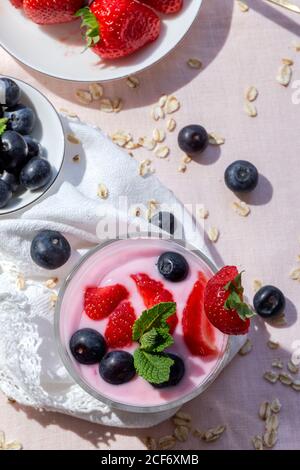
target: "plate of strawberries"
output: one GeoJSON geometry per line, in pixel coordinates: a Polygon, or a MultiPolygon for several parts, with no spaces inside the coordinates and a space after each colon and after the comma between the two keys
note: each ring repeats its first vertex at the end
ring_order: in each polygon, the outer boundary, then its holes
{"type": "Polygon", "coordinates": [[[113,80],[128,76],[149,67],[163,58],[178,44],[189,30],[199,11],[203,0],[27,0],[3,0],[0,9],[0,43],[4,49],[21,62],[38,71],[56,78],[75,81],[88,82],[113,80]]]}

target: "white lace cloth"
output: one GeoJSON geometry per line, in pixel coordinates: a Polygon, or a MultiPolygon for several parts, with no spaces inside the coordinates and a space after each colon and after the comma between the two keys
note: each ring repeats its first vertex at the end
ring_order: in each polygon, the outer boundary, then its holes
{"type": "MultiPolygon", "coordinates": [[[[137,414],[114,410],[93,398],[75,384],[64,368],[57,352],[53,329],[54,309],[51,305],[52,290],[44,286],[44,281],[55,275],[63,279],[83,253],[101,240],[103,234],[96,230],[99,220],[108,220],[117,216],[124,221],[137,222],[118,206],[118,195],[127,195],[128,204],[146,204],[151,198],[171,206],[178,201],[154,176],[143,178],[138,175],[136,162],[118,148],[96,128],[63,118],[66,133],[73,133],[81,140],[81,145],[67,144],[67,150],[61,175],[49,196],[17,218],[1,219],[0,256],[0,387],[6,395],[25,405],[68,414],[105,425],[136,428],[152,426],[172,416],[176,410],[157,414],[137,414]],[[40,269],[30,259],[30,242],[37,231],[46,228],[58,230],[68,238],[74,251],[67,264],[54,273],[40,269]],[[105,201],[96,197],[99,182],[104,182],[109,190],[109,198],[105,201]],[[16,282],[20,274],[25,278],[25,289],[17,288],[16,282]],[[74,164],[71,157],[80,153],[80,163],[74,164]]],[[[180,218],[184,224],[186,238],[200,249],[205,250],[203,238],[198,231],[194,232],[191,218],[184,210],[180,218]]],[[[244,338],[234,340],[231,359],[241,346],[244,338]]]]}

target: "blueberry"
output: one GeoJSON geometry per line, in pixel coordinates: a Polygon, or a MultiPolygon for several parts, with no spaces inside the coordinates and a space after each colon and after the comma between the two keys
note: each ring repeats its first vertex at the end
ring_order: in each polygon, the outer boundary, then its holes
{"type": "Polygon", "coordinates": [[[71,248],[69,243],[63,235],[56,231],[48,230],[43,230],[36,235],[32,241],[30,254],[33,261],[39,266],[46,269],[51,270],[56,269],[60,267],[66,263],[70,257],[71,253],[71,248]]]}
{"type": "Polygon", "coordinates": [[[150,219],[150,223],[160,228],[160,229],[173,235],[175,231],[175,218],[173,214],[168,212],[158,212],[150,219]]]}
{"type": "Polygon", "coordinates": [[[12,80],[8,78],[0,78],[0,104],[7,106],[7,107],[14,106],[19,102],[21,95],[21,91],[18,85],[12,80]]]}
{"type": "Polygon", "coordinates": [[[253,301],[254,308],[258,315],[266,319],[270,318],[271,319],[278,316],[284,312],[285,307],[286,303],[285,298],[282,292],[278,288],[273,286],[268,285],[261,288],[255,295],[253,301]]]}
{"type": "Polygon", "coordinates": [[[88,328],[84,328],[75,332],[72,336],[69,343],[71,352],[78,363],[89,365],[99,363],[105,354],[107,349],[106,343],[102,335],[98,332],[92,329],[88,328]]]}
{"type": "Polygon", "coordinates": [[[52,171],[51,166],[47,160],[39,158],[33,158],[23,167],[20,173],[20,182],[26,189],[35,190],[40,188],[44,186],[50,182],[52,175],[52,171]]]}
{"type": "Polygon", "coordinates": [[[13,107],[7,109],[4,114],[4,117],[8,119],[7,129],[12,130],[24,135],[31,133],[35,125],[36,120],[36,116],[33,110],[26,106],[20,104],[13,107]]]}
{"type": "Polygon", "coordinates": [[[172,359],[173,359],[174,363],[171,367],[170,372],[170,376],[168,381],[158,384],[151,384],[154,388],[158,388],[158,389],[172,386],[176,386],[182,379],[185,373],[185,368],[184,361],[178,356],[174,354],[168,353],[169,354],[165,354],[172,359]]]}
{"type": "Polygon", "coordinates": [[[28,149],[27,145],[22,135],[14,131],[5,131],[2,135],[0,139],[0,153],[3,165],[4,168],[8,171],[13,171],[17,169],[22,167],[27,161],[28,149]]]}
{"type": "Polygon", "coordinates": [[[15,174],[4,171],[0,178],[0,180],[4,181],[10,188],[12,192],[16,192],[18,189],[20,185],[18,177],[15,174]]]}
{"type": "Polygon", "coordinates": [[[158,269],[161,275],[166,279],[173,282],[177,282],[181,281],[185,279],[189,271],[189,266],[185,258],[181,254],[174,252],[166,252],[159,256],[158,263],[158,269]]]}
{"type": "Polygon", "coordinates": [[[185,127],[179,132],[178,139],[178,143],[180,148],[190,156],[196,155],[204,151],[208,145],[209,138],[206,130],[202,126],[198,125],[190,125],[185,127]]]}
{"type": "Polygon", "coordinates": [[[9,201],[12,197],[12,191],[10,187],[7,183],[0,179],[0,208],[2,208],[6,206],[9,201]]]}
{"type": "Polygon", "coordinates": [[[134,361],[133,356],[129,353],[125,351],[119,350],[115,350],[106,354],[100,363],[99,370],[100,374],[104,381],[114,385],[119,385],[130,381],[134,377],[136,373],[134,365],[134,361]]]}
{"type": "Polygon", "coordinates": [[[41,157],[42,155],[42,147],[40,143],[36,140],[30,136],[26,135],[24,137],[25,142],[26,141],[28,148],[28,161],[33,158],[36,157],[41,157]]]}
{"type": "Polygon", "coordinates": [[[259,175],[256,167],[251,163],[247,161],[239,160],[229,165],[225,172],[225,182],[228,188],[233,191],[238,192],[249,192],[254,190],[258,183],[259,175]]]}

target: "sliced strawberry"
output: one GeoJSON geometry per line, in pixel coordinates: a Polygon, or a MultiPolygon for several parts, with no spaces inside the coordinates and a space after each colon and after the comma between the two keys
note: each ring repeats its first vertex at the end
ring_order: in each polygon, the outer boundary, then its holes
{"type": "Polygon", "coordinates": [[[182,324],[185,342],[190,351],[193,355],[206,356],[217,354],[217,349],[215,343],[215,330],[214,328],[207,318],[204,311],[204,294],[207,283],[207,280],[203,273],[199,272],[197,280],[188,299],[186,306],[183,312],[182,324]]]}
{"type": "Polygon", "coordinates": [[[240,335],[245,334],[249,331],[250,322],[249,318],[254,314],[243,300],[243,288],[241,284],[241,276],[235,266],[225,266],[212,278],[209,281],[206,288],[204,302],[206,315],[212,324],[222,332],[229,335],[240,335]]]}
{"type": "Polygon", "coordinates": [[[105,332],[105,338],[109,347],[112,348],[120,348],[132,345],[132,330],[136,317],[133,307],[129,301],[124,301],[118,306],[110,316],[108,322],[105,332]]]}
{"type": "MultiPolygon", "coordinates": [[[[173,295],[168,290],[164,288],[163,283],[150,278],[147,274],[139,273],[140,274],[131,275],[131,277],[135,282],[137,286],[139,292],[143,299],[145,305],[147,309],[148,309],[161,302],[174,302],[173,295]]],[[[176,313],[166,320],[170,327],[170,332],[173,333],[176,327],[178,322],[178,318],[176,313]]]]}
{"type": "Polygon", "coordinates": [[[94,287],[90,287],[86,289],[84,299],[84,306],[85,312],[90,318],[94,320],[98,320],[102,319],[106,317],[116,309],[120,302],[127,298],[129,294],[126,288],[119,284],[114,285],[100,288],[94,287]]]}

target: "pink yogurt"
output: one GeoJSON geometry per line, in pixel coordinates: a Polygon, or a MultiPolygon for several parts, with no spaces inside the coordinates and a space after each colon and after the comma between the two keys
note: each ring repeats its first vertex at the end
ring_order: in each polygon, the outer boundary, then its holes
{"type": "MultiPolygon", "coordinates": [[[[215,357],[206,358],[192,355],[186,346],[184,341],[181,324],[182,313],[200,270],[209,278],[213,275],[211,269],[201,258],[172,241],[142,238],[129,240],[120,240],[102,247],[82,263],[69,283],[62,300],[60,312],[60,337],[67,352],[73,368],[85,383],[102,397],[120,404],[144,407],[164,405],[171,402],[176,401],[190,394],[204,382],[211,374],[219,363],[227,344],[227,336],[215,329],[215,343],[219,352],[215,357]],[[128,290],[130,294],[130,300],[138,317],[145,308],[143,302],[130,275],[138,273],[147,273],[151,278],[161,281],[172,294],[177,305],[177,313],[179,320],[174,336],[175,344],[167,351],[176,353],[185,361],[186,374],[177,386],[163,389],[156,389],[139,376],[127,383],[120,385],[112,385],[104,381],[100,376],[98,364],[89,366],[79,364],[73,358],[69,349],[69,341],[73,333],[82,328],[92,328],[104,334],[107,323],[107,319],[96,321],[90,319],[84,312],[83,303],[85,289],[89,286],[97,286],[101,287],[118,283],[123,284],[128,290]],[[158,257],[165,251],[175,251],[184,255],[189,265],[189,274],[183,282],[175,283],[163,279],[159,273],[156,265],[158,257]]],[[[131,353],[138,347],[136,343],[124,349],[131,353]]]]}

